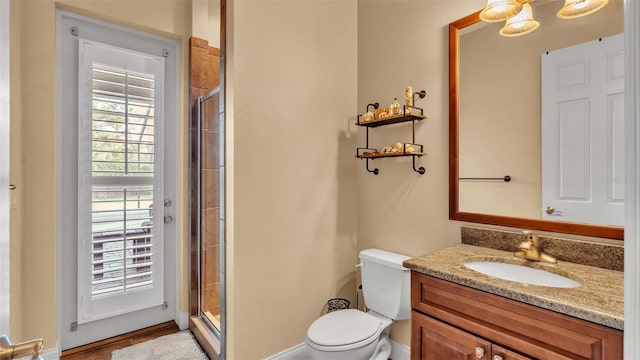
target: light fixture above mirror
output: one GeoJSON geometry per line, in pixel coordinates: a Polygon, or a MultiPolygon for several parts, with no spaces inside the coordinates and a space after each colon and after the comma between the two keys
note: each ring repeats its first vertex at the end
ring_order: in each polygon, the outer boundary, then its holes
{"type": "Polygon", "coordinates": [[[480,19],[485,22],[497,22],[504,21],[516,15],[520,12],[523,7],[521,3],[515,0],[488,0],[486,5],[484,9],[480,12],[480,19]]]}
{"type": "Polygon", "coordinates": [[[500,35],[507,37],[511,37],[524,35],[533,31],[539,27],[540,23],[533,18],[533,14],[532,9],[530,4],[527,3],[523,5],[521,12],[516,15],[512,17],[507,20],[503,28],[499,32],[500,35]]]}
{"type": "Polygon", "coordinates": [[[564,5],[561,9],[557,14],[558,17],[564,19],[571,19],[580,17],[588,15],[593,13],[599,10],[608,4],[608,0],[566,0],[564,5]]]}
{"type": "MultiPolygon", "coordinates": [[[[539,27],[540,23],[533,18],[533,11],[530,4],[533,0],[488,0],[486,6],[480,13],[480,20],[487,22],[495,22],[506,21],[505,25],[499,32],[500,35],[507,37],[512,37],[524,35],[533,31],[539,27]]],[[[557,13],[557,17],[564,19],[573,19],[591,14],[601,9],[608,4],[609,0],[565,0],[565,4],[557,13]]]]}

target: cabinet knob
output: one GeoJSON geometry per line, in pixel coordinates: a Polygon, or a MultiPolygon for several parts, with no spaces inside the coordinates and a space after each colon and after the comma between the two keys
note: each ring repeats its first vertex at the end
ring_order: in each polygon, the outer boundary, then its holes
{"type": "Polygon", "coordinates": [[[480,359],[484,357],[485,351],[482,347],[479,346],[475,348],[475,355],[477,359],[480,359]]]}
{"type": "Polygon", "coordinates": [[[503,360],[503,357],[500,355],[494,355],[492,359],[493,360],[503,360]]]}

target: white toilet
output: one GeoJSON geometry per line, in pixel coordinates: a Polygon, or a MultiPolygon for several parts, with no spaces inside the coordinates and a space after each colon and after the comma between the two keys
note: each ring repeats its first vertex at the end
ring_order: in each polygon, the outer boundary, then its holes
{"type": "Polygon", "coordinates": [[[410,271],[402,266],[402,262],[411,257],[376,249],[368,249],[360,252],[362,285],[365,303],[369,311],[365,313],[361,311],[352,309],[334,311],[326,314],[314,321],[308,329],[306,340],[312,359],[317,360],[387,360],[391,351],[391,346],[389,340],[389,332],[390,326],[393,322],[410,318],[410,271]]]}

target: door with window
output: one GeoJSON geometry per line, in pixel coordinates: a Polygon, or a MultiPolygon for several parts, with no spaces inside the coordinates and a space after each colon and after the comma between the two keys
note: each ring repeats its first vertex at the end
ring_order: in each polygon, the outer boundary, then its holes
{"type": "Polygon", "coordinates": [[[60,12],[59,42],[62,88],[60,94],[61,166],[59,170],[61,180],[62,206],[59,225],[62,229],[61,246],[62,348],[67,349],[163,322],[176,319],[176,233],[174,204],[176,188],[176,122],[175,89],[175,45],[143,34],[95,22],[72,14],[60,12]]]}

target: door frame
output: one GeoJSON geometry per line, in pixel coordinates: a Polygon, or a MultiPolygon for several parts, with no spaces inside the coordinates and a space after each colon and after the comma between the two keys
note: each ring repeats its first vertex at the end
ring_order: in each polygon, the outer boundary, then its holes
{"type": "Polygon", "coordinates": [[[56,59],[57,63],[56,74],[58,80],[56,86],[57,93],[56,100],[57,107],[56,114],[56,136],[57,140],[56,157],[57,164],[56,177],[57,210],[56,219],[56,273],[57,283],[56,287],[57,311],[57,348],[62,351],[63,331],[70,325],[64,323],[63,312],[63,283],[65,275],[63,270],[64,246],[63,242],[64,234],[63,218],[65,204],[61,199],[69,194],[64,190],[61,170],[64,132],[63,120],[64,116],[62,99],[64,81],[61,63],[65,61],[61,49],[63,38],[69,29],[63,29],[63,19],[70,19],[88,24],[89,26],[104,27],[119,33],[118,36],[126,36],[141,37],[151,40],[162,42],[169,52],[175,52],[175,59],[165,65],[170,69],[169,76],[174,79],[165,78],[165,82],[174,82],[175,86],[168,85],[165,94],[165,103],[171,103],[171,107],[165,113],[165,139],[175,143],[175,151],[170,151],[166,146],[164,154],[165,162],[174,163],[177,171],[165,171],[164,182],[165,192],[172,193],[173,206],[165,211],[165,215],[170,215],[173,219],[173,225],[165,230],[165,266],[171,261],[171,266],[175,269],[174,273],[165,272],[165,278],[172,277],[172,285],[166,290],[175,292],[165,299],[174,303],[169,306],[175,309],[172,315],[173,319],[182,330],[188,326],[188,315],[180,310],[180,290],[184,287],[181,275],[184,265],[180,256],[183,239],[181,230],[183,218],[182,209],[184,201],[180,188],[181,169],[184,165],[184,161],[180,156],[180,150],[182,146],[180,128],[182,123],[183,115],[180,109],[180,99],[179,95],[181,74],[180,70],[181,50],[179,42],[175,40],[151,34],[137,29],[131,24],[127,27],[63,10],[56,9],[56,59]],[[171,238],[175,240],[166,240],[171,238]]]}
{"type": "Polygon", "coordinates": [[[625,150],[626,155],[625,164],[626,172],[625,195],[625,224],[624,263],[625,267],[624,276],[625,295],[624,300],[625,325],[624,338],[624,353],[625,359],[632,359],[640,357],[640,344],[637,340],[640,336],[640,325],[638,313],[640,308],[640,265],[638,261],[640,257],[640,188],[638,184],[640,177],[640,55],[640,2],[633,0],[624,0],[625,49],[625,150]]]}
{"type": "Polygon", "coordinates": [[[10,234],[9,223],[10,201],[9,179],[10,121],[10,69],[9,62],[10,38],[9,34],[10,28],[10,1],[0,1],[0,335],[9,335],[10,329],[10,234]]]}

